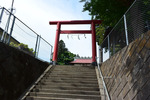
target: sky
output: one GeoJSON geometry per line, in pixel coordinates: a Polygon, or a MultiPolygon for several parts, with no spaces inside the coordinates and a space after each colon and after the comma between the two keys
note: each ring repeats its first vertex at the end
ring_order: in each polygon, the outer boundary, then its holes
{"type": "MultiPolygon", "coordinates": [[[[54,46],[55,37],[56,31],[56,25],[49,25],[49,21],[55,21],[74,20],[90,20],[91,18],[91,16],[89,16],[88,12],[82,12],[84,3],[78,2],[81,0],[14,0],[14,8],[16,9],[14,12],[14,14],[31,28],[40,35],[47,41],[52,45],[54,46]]],[[[69,49],[69,51],[75,54],[79,54],[81,56],[91,57],[92,55],[91,35],[67,35],[61,34],[60,37],[65,43],[67,48],[69,49]]],[[[69,30],[74,30],[78,29],[83,30],[83,29],[90,30],[90,26],[88,25],[76,25],[68,26],[70,25],[65,25],[60,29],[69,30]]],[[[0,5],[1,7],[10,8],[11,4],[11,0],[0,0],[0,5]]]]}

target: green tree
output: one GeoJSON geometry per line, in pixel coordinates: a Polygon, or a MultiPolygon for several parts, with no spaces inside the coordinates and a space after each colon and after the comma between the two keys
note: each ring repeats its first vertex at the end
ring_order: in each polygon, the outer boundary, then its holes
{"type": "Polygon", "coordinates": [[[25,52],[26,52],[31,55],[34,56],[35,54],[34,50],[32,49],[34,48],[29,48],[28,45],[22,43],[18,44],[16,44],[12,42],[11,41],[10,46],[11,46],[24,51],[25,52]]]}
{"type": "Polygon", "coordinates": [[[83,11],[88,11],[91,16],[92,19],[101,20],[103,21],[101,25],[97,27],[96,31],[96,35],[97,39],[96,39],[99,44],[101,44],[104,38],[105,38],[104,36],[105,30],[109,28],[109,29],[113,27],[115,25],[125,12],[132,3],[135,0],[80,0],[80,2],[84,2],[85,3],[83,7],[83,11]]]}
{"type": "Polygon", "coordinates": [[[85,2],[83,9],[83,11],[89,11],[89,14],[93,17],[91,18],[103,20],[103,24],[107,26],[114,26],[125,12],[132,3],[135,0],[82,0],[79,2],[85,2]]]}
{"type": "Polygon", "coordinates": [[[63,40],[60,40],[58,46],[59,47],[58,51],[57,64],[62,65],[67,65],[72,61],[74,60],[74,57],[77,56],[69,51],[68,50],[65,46],[65,44],[63,40]]]}

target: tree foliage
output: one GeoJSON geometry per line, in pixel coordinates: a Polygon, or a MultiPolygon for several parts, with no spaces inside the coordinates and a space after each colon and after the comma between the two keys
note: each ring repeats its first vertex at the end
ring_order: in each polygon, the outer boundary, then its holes
{"type": "Polygon", "coordinates": [[[84,2],[85,3],[83,7],[83,11],[87,11],[90,13],[88,14],[92,16],[92,19],[101,20],[103,21],[101,25],[96,29],[97,43],[98,41],[100,45],[101,44],[104,38],[104,34],[105,30],[109,27],[113,27],[123,15],[128,8],[132,3],[135,0],[80,0],[80,2],[84,2]]]}
{"type": "Polygon", "coordinates": [[[28,45],[21,43],[20,44],[16,44],[12,42],[11,41],[10,46],[11,46],[24,51],[28,53],[29,53],[29,54],[34,56],[35,54],[34,50],[32,49],[34,48],[29,48],[28,45]]]}
{"type": "Polygon", "coordinates": [[[65,46],[65,44],[63,40],[60,40],[58,46],[59,47],[58,51],[57,64],[62,65],[67,65],[72,61],[74,60],[74,57],[77,56],[69,51],[68,50],[65,46]]]}
{"type": "Polygon", "coordinates": [[[98,19],[103,20],[103,24],[107,26],[114,26],[125,12],[130,5],[131,5],[134,0],[82,0],[79,2],[85,2],[84,6],[83,11],[89,11],[89,13],[92,17],[93,16],[94,19],[98,19]]]}

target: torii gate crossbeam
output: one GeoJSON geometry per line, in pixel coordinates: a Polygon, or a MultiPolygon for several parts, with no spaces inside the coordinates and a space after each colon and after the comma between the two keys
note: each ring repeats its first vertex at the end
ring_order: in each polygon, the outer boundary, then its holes
{"type": "Polygon", "coordinates": [[[92,34],[92,64],[94,64],[95,66],[96,62],[96,37],[95,28],[95,24],[101,24],[102,21],[100,20],[76,20],[74,21],[50,21],[49,24],[52,25],[57,25],[56,35],[55,40],[54,51],[53,56],[53,60],[56,64],[57,60],[58,45],[59,39],[60,34],[92,34]],[[71,25],[69,24],[91,24],[91,30],[61,30],[61,25],[65,25],[67,24],[71,25]]]}

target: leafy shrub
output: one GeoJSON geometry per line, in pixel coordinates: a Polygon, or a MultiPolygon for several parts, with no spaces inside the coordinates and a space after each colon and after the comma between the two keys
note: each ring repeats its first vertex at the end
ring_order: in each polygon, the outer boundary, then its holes
{"type": "Polygon", "coordinates": [[[34,50],[32,49],[34,48],[29,48],[28,45],[22,43],[18,44],[16,44],[12,42],[11,41],[10,46],[17,48],[26,52],[34,56],[35,54],[34,50]]]}

